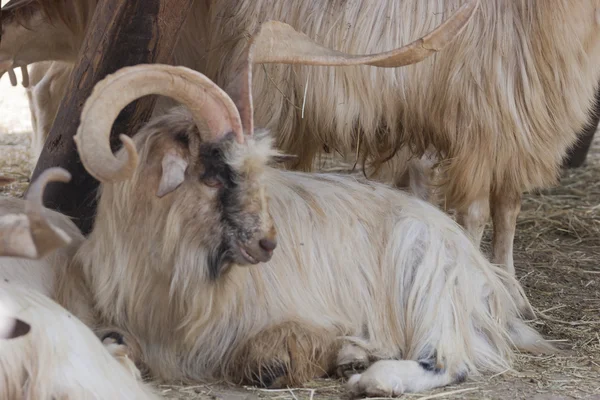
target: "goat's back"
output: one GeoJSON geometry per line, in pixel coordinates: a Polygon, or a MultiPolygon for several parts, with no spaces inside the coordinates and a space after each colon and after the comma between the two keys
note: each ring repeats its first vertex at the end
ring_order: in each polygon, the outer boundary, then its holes
{"type": "MultiPolygon", "coordinates": [[[[356,147],[373,161],[385,159],[392,151],[408,143],[420,154],[431,145],[452,161],[448,169],[447,195],[450,207],[468,203],[476,197],[480,188],[529,190],[554,183],[562,156],[586,121],[600,73],[600,33],[596,17],[599,0],[568,1],[558,0],[550,8],[544,0],[520,1],[482,1],[474,18],[456,40],[439,53],[418,64],[396,69],[380,69],[369,67],[324,67],[277,65],[256,65],[253,80],[256,126],[270,128],[278,137],[278,144],[289,152],[300,156],[299,167],[310,168],[314,157],[326,146],[353,155],[356,147]]],[[[359,1],[235,1],[197,2],[183,30],[175,52],[176,62],[200,70],[224,88],[234,77],[236,60],[240,57],[247,42],[246,37],[257,29],[260,23],[272,19],[285,22],[326,46],[352,53],[376,53],[404,45],[425,34],[443,21],[462,3],[457,0],[421,1],[417,0],[359,1]]]]}

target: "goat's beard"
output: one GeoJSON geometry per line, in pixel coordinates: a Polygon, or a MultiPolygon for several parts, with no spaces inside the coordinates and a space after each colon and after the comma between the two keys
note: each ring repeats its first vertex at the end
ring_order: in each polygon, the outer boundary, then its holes
{"type": "Polygon", "coordinates": [[[208,253],[207,258],[208,276],[211,281],[215,281],[228,271],[229,271],[234,261],[234,253],[230,245],[223,239],[219,244],[211,249],[208,253]]]}

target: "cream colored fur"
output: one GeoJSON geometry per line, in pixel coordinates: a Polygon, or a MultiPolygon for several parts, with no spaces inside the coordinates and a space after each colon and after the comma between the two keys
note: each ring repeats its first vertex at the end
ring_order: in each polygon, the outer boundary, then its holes
{"type": "MultiPolygon", "coordinates": [[[[160,164],[163,154],[178,145],[172,138],[179,132],[193,132],[193,122],[187,113],[177,110],[152,122],[133,137],[140,154],[140,164],[131,181],[102,185],[94,230],[75,256],[91,294],[83,297],[92,300],[103,322],[136,339],[140,357],[156,379],[201,382],[224,378],[238,382],[253,382],[253,376],[268,375],[268,385],[296,385],[323,374],[349,368],[355,361],[366,367],[379,358],[409,360],[408,369],[396,368],[399,374],[415,368],[416,361],[433,361],[445,379],[421,367],[419,390],[439,386],[481,373],[501,371],[510,366],[515,348],[530,351],[549,349],[549,345],[522,320],[505,284],[516,285],[523,302],[528,304],[516,279],[488,262],[456,223],[435,207],[392,188],[376,183],[360,183],[348,176],[283,171],[265,165],[276,153],[266,132],[259,132],[244,145],[233,143],[227,153],[228,162],[239,174],[240,196],[250,219],[267,231],[272,218],[279,243],[269,263],[247,267],[234,265],[216,280],[211,279],[207,262],[220,234],[219,192],[200,183],[201,170],[188,170],[184,184],[163,199],[155,196],[161,173],[160,164]],[[346,346],[357,346],[367,357],[338,357],[349,352],[346,346]]],[[[186,160],[192,165],[201,163],[188,153],[186,160]]]]}

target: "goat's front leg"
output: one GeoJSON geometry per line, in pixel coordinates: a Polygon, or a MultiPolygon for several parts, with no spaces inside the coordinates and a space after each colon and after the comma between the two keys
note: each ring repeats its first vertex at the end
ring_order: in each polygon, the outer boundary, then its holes
{"type": "Polygon", "coordinates": [[[291,386],[296,386],[316,378],[329,374],[335,365],[335,357],[337,353],[336,342],[334,333],[318,327],[296,322],[284,322],[260,332],[250,339],[234,354],[233,365],[229,365],[227,369],[228,378],[234,382],[250,384],[268,388],[277,388],[291,386]]]}
{"type": "MultiPolygon", "coordinates": [[[[493,252],[492,263],[502,265],[508,273],[515,277],[515,271],[513,254],[513,250],[517,219],[521,206],[521,196],[520,192],[512,191],[507,189],[498,191],[491,196],[491,210],[493,225],[493,252]]],[[[509,289],[518,307],[524,318],[533,319],[535,316],[531,307],[523,297],[522,291],[515,284],[509,284],[509,289]]]]}

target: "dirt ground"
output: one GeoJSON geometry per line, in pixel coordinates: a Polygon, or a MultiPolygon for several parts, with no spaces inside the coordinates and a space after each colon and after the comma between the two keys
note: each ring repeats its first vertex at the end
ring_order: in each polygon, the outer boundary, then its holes
{"type": "MultiPolygon", "coordinates": [[[[585,168],[563,172],[560,186],[525,196],[518,224],[515,245],[515,258],[517,273],[533,305],[541,316],[534,324],[548,338],[569,348],[565,354],[542,357],[536,357],[524,354],[519,356],[514,370],[419,395],[405,395],[406,399],[600,399],[600,258],[600,135],[598,135],[585,168]]],[[[0,174],[14,178],[16,182],[0,189],[1,194],[19,196],[26,187],[31,168],[28,150],[30,125],[28,105],[23,87],[12,88],[6,75],[0,81],[0,174]]],[[[240,399],[249,398],[292,399],[340,399],[346,397],[342,382],[333,380],[319,380],[298,388],[276,391],[259,390],[251,388],[230,388],[224,385],[162,386],[157,387],[166,399],[240,399]]],[[[488,248],[490,233],[488,228],[484,241],[488,248]]]]}

